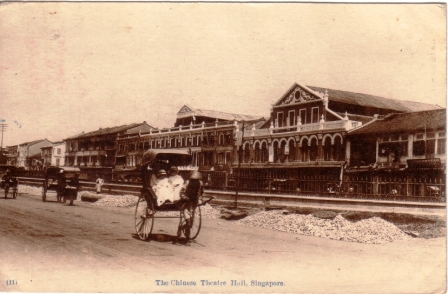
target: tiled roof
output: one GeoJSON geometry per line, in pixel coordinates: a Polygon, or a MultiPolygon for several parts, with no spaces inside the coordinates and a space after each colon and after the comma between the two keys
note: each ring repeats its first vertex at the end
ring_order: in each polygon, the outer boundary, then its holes
{"type": "Polygon", "coordinates": [[[28,146],[36,144],[45,140],[47,139],[39,139],[41,140],[37,140],[28,142],[26,142],[18,145],[21,146],[28,145],[28,146]]]}
{"type": "Polygon", "coordinates": [[[66,139],[77,139],[90,137],[97,136],[112,134],[121,133],[119,132],[125,131],[131,128],[137,127],[138,126],[143,124],[141,123],[135,123],[131,124],[119,126],[107,128],[101,128],[98,130],[73,136],[66,139]]]}
{"type": "Polygon", "coordinates": [[[414,131],[433,131],[439,129],[446,129],[446,109],[439,109],[438,110],[402,113],[397,113],[389,114],[381,118],[379,118],[375,121],[360,127],[360,128],[349,131],[349,135],[374,134],[399,132],[414,131]]]}
{"type": "Polygon", "coordinates": [[[366,94],[345,91],[330,89],[312,86],[306,86],[309,88],[317,92],[325,93],[325,91],[328,91],[329,101],[344,103],[366,107],[370,107],[387,109],[394,110],[400,112],[405,112],[420,111],[440,109],[441,107],[436,105],[424,103],[392,99],[366,94]]]}
{"type": "Polygon", "coordinates": [[[244,120],[254,120],[262,118],[262,116],[245,115],[241,114],[237,114],[221,112],[212,110],[196,109],[195,110],[195,115],[198,116],[202,116],[209,117],[226,120],[235,120],[239,121],[244,120]]]}

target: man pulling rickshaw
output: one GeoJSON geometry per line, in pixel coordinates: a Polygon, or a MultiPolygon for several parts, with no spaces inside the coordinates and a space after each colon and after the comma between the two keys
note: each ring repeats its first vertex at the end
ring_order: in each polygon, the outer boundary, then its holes
{"type": "Polygon", "coordinates": [[[1,186],[4,190],[5,194],[4,193],[4,198],[6,199],[11,188],[12,193],[12,197],[15,199],[17,197],[18,191],[18,180],[12,174],[10,170],[11,169],[7,169],[1,180],[1,186]]]}

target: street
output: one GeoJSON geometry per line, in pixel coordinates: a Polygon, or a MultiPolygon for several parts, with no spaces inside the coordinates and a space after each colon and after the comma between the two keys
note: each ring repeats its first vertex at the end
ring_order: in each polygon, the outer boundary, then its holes
{"type": "Polygon", "coordinates": [[[44,203],[39,196],[20,194],[16,200],[0,198],[0,292],[258,292],[385,293],[444,293],[446,281],[446,244],[444,238],[430,239],[410,239],[380,245],[346,242],[293,234],[258,228],[243,227],[224,220],[202,219],[202,228],[197,240],[188,247],[181,244],[172,244],[172,238],[177,232],[177,219],[156,219],[153,231],[154,236],[150,242],[141,241],[135,237],[133,208],[101,207],[76,200],[73,206],[56,202],[55,198],[44,203]]]}

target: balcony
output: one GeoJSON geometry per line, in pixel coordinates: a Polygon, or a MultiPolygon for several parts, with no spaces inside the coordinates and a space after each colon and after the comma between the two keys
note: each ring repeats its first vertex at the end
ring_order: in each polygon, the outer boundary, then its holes
{"type": "MultiPolygon", "coordinates": [[[[362,125],[362,122],[354,121],[346,119],[335,121],[330,121],[326,122],[322,120],[318,123],[306,124],[299,124],[296,126],[274,127],[272,123],[270,128],[245,130],[244,135],[245,138],[250,137],[265,137],[274,135],[279,134],[289,134],[291,135],[309,132],[326,131],[334,130],[343,129],[347,131],[354,128],[362,125]]],[[[242,132],[237,129],[237,137],[241,138],[242,132]]]]}

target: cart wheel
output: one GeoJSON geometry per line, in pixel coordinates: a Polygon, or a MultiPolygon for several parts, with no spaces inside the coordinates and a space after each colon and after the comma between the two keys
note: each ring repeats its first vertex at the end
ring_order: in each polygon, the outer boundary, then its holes
{"type": "Polygon", "coordinates": [[[13,189],[13,199],[16,199],[17,197],[18,192],[18,188],[17,187],[13,189]]]}
{"type": "Polygon", "coordinates": [[[45,202],[46,202],[46,191],[45,187],[42,187],[42,201],[45,202]]]}
{"type": "Polygon", "coordinates": [[[137,234],[141,240],[149,240],[153,227],[154,221],[154,217],[155,211],[152,202],[148,205],[143,195],[141,195],[138,200],[136,205],[135,216],[135,228],[137,234]]]}
{"type": "Polygon", "coordinates": [[[185,219],[184,212],[183,210],[180,214],[180,220],[177,235],[178,239],[180,237],[182,233],[186,237],[189,232],[190,237],[189,240],[194,240],[199,234],[201,227],[201,210],[199,206],[195,208],[190,220],[188,227],[185,219]]]}

